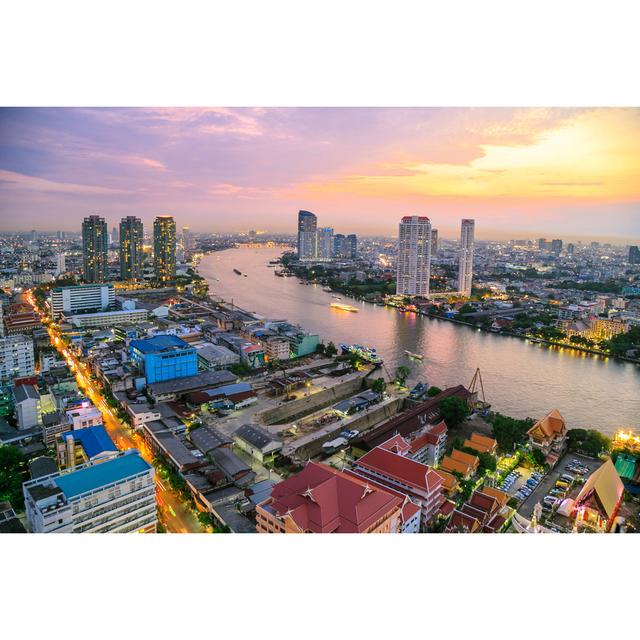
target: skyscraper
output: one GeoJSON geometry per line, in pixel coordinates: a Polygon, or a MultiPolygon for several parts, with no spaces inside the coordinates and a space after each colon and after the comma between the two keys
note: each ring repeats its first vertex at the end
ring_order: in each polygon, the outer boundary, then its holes
{"type": "Polygon", "coordinates": [[[546,239],[547,238],[539,238],[538,241],[538,249],[542,251],[547,249],[548,247],[548,243],[546,239]]]}
{"type": "Polygon", "coordinates": [[[429,218],[424,216],[404,216],[399,225],[399,232],[396,294],[402,295],[428,297],[429,290],[431,248],[431,224],[429,218]]]}
{"type": "Polygon", "coordinates": [[[562,252],[563,242],[561,239],[553,239],[551,243],[551,249],[554,254],[558,255],[562,252]]]}
{"type": "Polygon", "coordinates": [[[630,264],[634,264],[636,265],[640,264],[640,250],[638,246],[629,246],[629,256],[628,260],[630,264]]]}
{"type": "Polygon", "coordinates": [[[436,229],[432,229],[431,232],[431,252],[432,256],[436,255],[438,251],[439,247],[438,240],[438,230],[436,229]]]}
{"type": "Polygon", "coordinates": [[[317,259],[319,260],[328,261],[333,258],[334,240],[333,228],[329,227],[319,228],[317,232],[317,259]]]}
{"type": "Polygon", "coordinates": [[[121,219],[119,236],[120,240],[119,256],[120,258],[120,276],[122,280],[138,280],[142,279],[143,239],[143,225],[141,220],[134,216],[128,216],[121,219]]]}
{"type": "Polygon", "coordinates": [[[458,291],[462,292],[467,296],[471,296],[473,273],[474,232],[475,223],[473,219],[463,219],[461,223],[461,238],[459,260],[458,291]]]}
{"type": "Polygon", "coordinates": [[[172,216],[165,215],[156,217],[154,224],[154,264],[156,280],[162,284],[170,283],[175,279],[176,271],[176,225],[172,216]]]}
{"type": "Polygon", "coordinates": [[[567,253],[571,255],[574,254],[575,250],[575,245],[572,243],[568,243],[567,248],[567,253]]]}
{"type": "Polygon", "coordinates": [[[92,215],[84,219],[82,227],[83,253],[83,270],[84,280],[90,283],[99,282],[103,282],[107,280],[108,261],[108,232],[106,223],[104,219],[97,215],[92,215]]]}
{"type": "Polygon", "coordinates": [[[349,234],[346,239],[348,253],[347,257],[353,259],[357,258],[357,238],[356,234],[349,234]]]}
{"type": "Polygon", "coordinates": [[[112,230],[112,243],[116,244],[119,242],[120,238],[118,231],[118,229],[115,225],[112,230]]]}
{"type": "Polygon", "coordinates": [[[188,251],[192,249],[192,237],[188,226],[182,226],[182,244],[184,251],[188,251]]]}
{"type": "Polygon", "coordinates": [[[301,210],[298,214],[298,234],[297,245],[298,259],[304,261],[315,260],[317,257],[317,217],[312,212],[301,210]]]}

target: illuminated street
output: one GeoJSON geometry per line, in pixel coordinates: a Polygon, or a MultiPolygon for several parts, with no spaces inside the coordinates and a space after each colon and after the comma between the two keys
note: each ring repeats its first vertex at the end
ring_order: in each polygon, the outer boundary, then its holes
{"type": "MultiPolygon", "coordinates": [[[[137,448],[145,460],[151,464],[153,455],[142,438],[128,427],[120,422],[106,403],[102,395],[92,387],[86,364],[79,361],[64,344],[54,326],[50,324],[47,328],[52,344],[63,357],[74,374],[78,385],[86,394],[93,403],[102,413],[104,426],[119,449],[137,448]]],[[[169,533],[202,533],[204,530],[193,513],[167,485],[156,475],[156,498],[161,516],[160,520],[169,533]]],[[[29,293],[29,302],[37,309],[34,298],[29,293]]],[[[44,321],[44,316],[39,314],[44,321]]]]}

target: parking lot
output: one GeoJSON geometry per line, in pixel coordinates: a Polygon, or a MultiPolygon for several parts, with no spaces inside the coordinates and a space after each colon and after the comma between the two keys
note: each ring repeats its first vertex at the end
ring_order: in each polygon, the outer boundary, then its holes
{"type": "MultiPolygon", "coordinates": [[[[577,460],[583,465],[589,469],[589,473],[585,474],[584,478],[586,478],[596,469],[602,464],[601,461],[592,459],[575,453],[567,453],[558,463],[554,469],[549,474],[545,475],[540,483],[536,488],[518,508],[518,512],[524,517],[528,519],[532,516],[534,506],[539,502],[542,503],[544,498],[554,487],[562,474],[576,475],[568,471],[568,467],[573,459],[577,460]]],[[[575,497],[579,491],[581,485],[575,485],[567,497],[575,497]]]]}

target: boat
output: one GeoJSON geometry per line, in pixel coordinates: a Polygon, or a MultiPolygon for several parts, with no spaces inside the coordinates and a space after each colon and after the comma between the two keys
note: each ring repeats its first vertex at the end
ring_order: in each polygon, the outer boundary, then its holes
{"type": "Polygon", "coordinates": [[[336,295],[332,295],[332,298],[337,300],[341,300],[342,299],[341,297],[336,295]]]}
{"type": "Polygon", "coordinates": [[[332,291],[332,289],[327,287],[325,287],[321,290],[328,293],[331,293],[332,291]]]}
{"type": "Polygon", "coordinates": [[[407,350],[405,350],[404,353],[409,357],[413,359],[415,359],[422,360],[424,356],[421,354],[414,353],[407,350]]]}
{"type": "Polygon", "coordinates": [[[240,276],[241,274],[242,276],[242,272],[235,268],[234,267],[233,272],[236,274],[240,276]]]}
{"type": "Polygon", "coordinates": [[[338,303],[330,303],[330,307],[336,309],[344,311],[352,312],[356,313],[359,312],[359,309],[350,305],[338,303]]]}
{"type": "Polygon", "coordinates": [[[375,348],[368,347],[361,345],[351,345],[343,343],[339,345],[343,354],[353,354],[366,361],[378,366],[382,365],[383,361],[379,356],[375,348]]]}

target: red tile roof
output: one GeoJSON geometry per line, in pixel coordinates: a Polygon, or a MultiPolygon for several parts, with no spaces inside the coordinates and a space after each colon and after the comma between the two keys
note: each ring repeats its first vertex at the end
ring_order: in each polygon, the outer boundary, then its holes
{"type": "Polygon", "coordinates": [[[416,488],[430,493],[439,489],[442,484],[442,479],[428,466],[406,457],[395,454],[379,447],[377,447],[357,460],[356,465],[363,468],[383,474],[416,488]]]}
{"type": "Polygon", "coordinates": [[[392,452],[397,453],[403,453],[410,450],[410,444],[399,434],[392,437],[388,440],[381,444],[379,447],[392,452]]]}
{"type": "Polygon", "coordinates": [[[386,516],[395,509],[399,509],[403,503],[402,499],[378,488],[349,474],[340,472],[326,465],[310,462],[301,472],[274,486],[271,495],[272,500],[270,506],[280,516],[289,515],[300,530],[321,533],[347,533],[364,532],[377,521],[386,516]]]}

